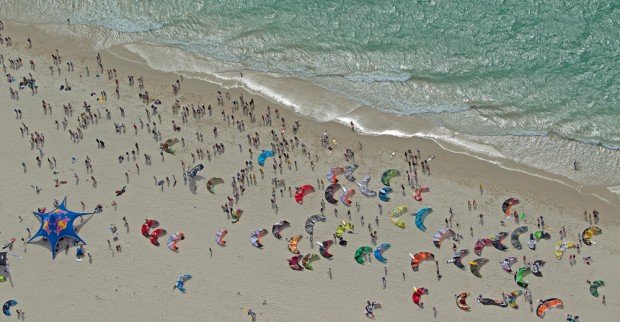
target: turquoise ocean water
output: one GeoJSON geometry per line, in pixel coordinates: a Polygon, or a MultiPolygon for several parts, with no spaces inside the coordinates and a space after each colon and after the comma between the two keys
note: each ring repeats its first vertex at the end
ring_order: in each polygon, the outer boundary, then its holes
{"type": "MultiPolygon", "coordinates": [[[[193,0],[109,1],[100,0],[16,1],[1,1],[5,16],[26,22],[64,24],[67,18],[74,24],[96,25],[120,32],[133,42],[138,41],[179,47],[231,67],[264,72],[310,82],[386,113],[419,115],[459,135],[461,139],[490,146],[506,157],[585,182],[620,185],[620,2],[595,0],[416,1],[244,0],[198,1],[193,0]],[[573,159],[592,166],[578,176],[569,172],[573,159]]],[[[308,102],[306,108],[320,110],[322,106],[308,102]]]]}

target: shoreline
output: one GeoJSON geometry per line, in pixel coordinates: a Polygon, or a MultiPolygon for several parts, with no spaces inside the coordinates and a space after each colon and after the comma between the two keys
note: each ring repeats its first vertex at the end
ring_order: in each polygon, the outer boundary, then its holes
{"type": "MultiPolygon", "coordinates": [[[[617,171],[620,176],[620,165],[612,166],[620,161],[620,150],[615,150],[600,144],[591,144],[577,140],[554,135],[543,136],[544,141],[536,144],[542,147],[547,144],[573,143],[577,146],[611,155],[616,154],[615,160],[608,164],[601,159],[596,162],[600,166],[608,166],[608,170],[594,169],[592,165],[585,166],[588,171],[584,174],[571,172],[567,176],[566,169],[552,171],[558,167],[542,168],[540,164],[530,164],[536,158],[530,157],[526,160],[517,160],[501,152],[492,144],[478,142],[482,138],[456,132],[440,125],[433,117],[427,118],[423,114],[403,115],[381,111],[356,100],[307,80],[255,71],[245,70],[240,64],[218,61],[172,45],[135,42],[140,36],[111,30],[101,26],[53,24],[34,25],[18,22],[26,26],[51,26],[57,31],[79,29],[81,35],[87,35],[94,32],[104,38],[96,44],[90,43],[95,47],[151,69],[192,77],[228,89],[242,88],[248,92],[265,98],[297,113],[321,122],[336,120],[347,128],[350,120],[367,135],[387,135],[396,137],[429,139],[447,151],[466,155],[503,168],[509,171],[515,171],[563,184],[581,193],[591,194],[605,202],[620,203],[620,182],[613,181],[606,184],[592,184],[610,178],[614,178],[617,171]],[[193,61],[189,64],[200,70],[189,70],[182,66],[162,67],[161,62],[165,59],[159,51],[165,51],[170,56],[180,56],[193,61]],[[323,97],[327,97],[315,104],[322,107],[315,113],[308,113],[308,106],[303,107],[304,113],[299,102],[307,102],[309,97],[323,97]],[[257,76],[256,80],[274,80],[267,88],[253,80],[252,85],[246,80],[253,74],[257,76]],[[238,66],[238,70],[222,70],[217,68],[225,65],[238,66]],[[150,55],[156,55],[157,64],[144,56],[145,50],[150,55]],[[242,82],[238,76],[240,71],[246,76],[242,82]],[[407,132],[402,129],[415,128],[414,132],[407,132]],[[377,119],[382,120],[378,128],[375,123],[377,119]],[[307,97],[294,97],[301,92],[307,97]],[[580,180],[570,176],[581,176],[580,180]],[[278,87],[277,92],[272,89],[278,87]]],[[[70,36],[75,41],[84,43],[84,36],[70,36]]],[[[576,157],[589,151],[572,151],[577,153],[576,157]]],[[[528,144],[520,143],[522,149],[528,149],[528,144]]],[[[519,136],[509,135],[515,141],[519,136]]],[[[527,140],[535,137],[525,136],[527,140]]],[[[573,165],[565,164],[567,169],[573,165]]],[[[583,165],[580,159],[579,166],[583,165]]]]}
{"type": "MultiPolygon", "coordinates": [[[[119,100],[114,94],[114,81],[103,76],[94,78],[96,50],[69,37],[53,35],[60,29],[21,25],[6,20],[3,36],[11,35],[15,46],[1,49],[7,59],[18,55],[25,60],[24,68],[11,72],[19,79],[29,72],[28,59],[37,58],[36,80],[40,87],[37,96],[23,90],[19,101],[8,100],[8,84],[3,81],[3,125],[2,135],[16,146],[0,157],[8,169],[3,174],[3,201],[0,206],[8,225],[0,234],[0,240],[25,236],[24,228],[36,229],[38,222],[30,212],[66,194],[70,210],[78,210],[81,199],[91,208],[104,200],[105,210],[79,228],[94,262],[74,262],[74,246],[52,260],[45,243],[16,245],[14,251],[23,255],[23,259],[10,259],[13,278],[11,292],[32,319],[54,318],[72,320],[126,319],[129,315],[138,320],[194,319],[206,315],[225,321],[247,319],[246,309],[253,308],[262,320],[330,320],[339,314],[346,319],[364,321],[363,307],[368,299],[384,305],[376,312],[378,319],[399,321],[414,315],[426,320],[433,320],[432,307],[438,307],[438,321],[494,321],[501,311],[503,319],[540,320],[520,297],[519,310],[484,307],[474,301],[477,293],[494,298],[517,288],[512,276],[496,264],[508,255],[547,260],[544,278],[528,277],[535,300],[561,296],[565,302],[565,311],[549,311],[555,319],[566,313],[612,319],[620,304],[613,287],[619,280],[613,268],[619,254],[620,236],[614,233],[619,224],[620,202],[605,203],[592,194],[605,192],[605,187],[584,187],[580,193],[568,185],[509,170],[462,153],[448,151],[431,139],[355,133],[335,120],[321,123],[243,88],[227,88],[199,79],[202,74],[190,73],[181,79],[182,89],[176,97],[170,91],[179,74],[153,69],[117,47],[100,51],[106,69],[116,68],[122,88],[119,100]],[[372,176],[372,189],[378,189],[381,173],[387,169],[401,169],[402,176],[394,178],[392,200],[377,211],[378,200],[358,194],[353,197],[361,208],[326,205],[326,222],[316,223],[312,241],[303,228],[308,217],[318,213],[323,190],[307,195],[301,206],[284,191],[278,195],[278,212],[270,206],[272,180],[285,178],[289,187],[323,180],[332,166],[342,166],[345,147],[352,147],[359,167],[354,176],[372,176]],[[433,247],[432,237],[454,210],[455,231],[463,235],[457,246],[471,249],[477,239],[516,228],[512,220],[503,223],[502,202],[511,196],[521,200],[518,210],[529,215],[524,223],[535,230],[537,217],[544,215],[554,239],[541,242],[538,251],[516,251],[506,239],[509,254],[490,248],[483,252],[490,260],[481,279],[444,261],[454,255],[448,240],[441,249],[433,247]],[[249,172],[258,178],[234,206],[246,210],[240,222],[232,224],[219,207],[231,190],[228,183],[249,159],[256,163],[256,156],[247,152],[246,134],[260,133],[262,149],[272,143],[270,131],[280,131],[278,119],[272,127],[259,122],[268,107],[278,110],[289,126],[284,133],[292,141],[291,124],[300,119],[298,138],[307,147],[308,157],[296,147],[289,151],[298,167],[273,172],[266,162],[264,179],[256,167],[249,172]],[[293,272],[285,262],[291,255],[285,241],[265,236],[263,249],[256,249],[247,240],[256,227],[269,229],[273,223],[285,219],[292,223],[282,235],[304,234],[299,247],[304,254],[318,252],[317,241],[330,240],[341,219],[356,223],[355,233],[346,236],[350,246],[332,245],[334,258],[317,260],[314,271],[293,272]],[[573,265],[555,258],[553,249],[560,227],[566,227],[572,240],[589,225],[583,218],[583,210],[597,209],[602,215],[599,225],[605,232],[595,240],[601,246],[583,247],[578,257],[592,255],[595,265],[573,265]],[[88,125],[83,142],[71,142],[66,131],[56,129],[52,121],[63,117],[61,106],[70,101],[78,112],[70,118],[71,129],[84,101],[99,110],[109,109],[114,117],[88,125]],[[400,193],[399,185],[405,184],[403,151],[421,149],[421,159],[431,159],[432,174],[420,173],[420,183],[431,187],[421,203],[413,200],[410,185],[400,193]],[[144,118],[149,105],[139,100],[137,87],[127,87],[127,75],[142,76],[151,98],[160,99],[162,140],[155,140],[146,129],[130,127],[144,118]],[[14,120],[12,107],[24,109],[24,123],[46,135],[45,153],[58,157],[59,173],[34,165],[37,154],[19,134],[19,120],[14,120]],[[180,243],[179,253],[151,245],[138,231],[146,218],[156,218],[169,233],[183,231],[188,238],[180,243]],[[379,243],[392,243],[387,266],[376,261],[361,266],[352,259],[356,247],[376,244],[369,239],[365,224],[370,222],[379,233],[379,243]],[[198,191],[183,183],[180,162],[205,164],[204,179],[214,176],[225,178],[212,195],[199,180],[198,191]],[[398,228],[390,222],[389,211],[406,204],[411,212],[432,205],[433,212],[425,221],[428,231],[418,231],[407,213],[407,229],[398,228]],[[255,100],[257,123],[232,108],[230,99],[220,106],[216,103],[217,90],[255,100]],[[213,106],[213,115],[184,122],[170,110],[176,98],[188,109],[203,104],[213,106]],[[426,263],[413,273],[408,252],[434,251],[444,277],[435,280],[434,263],[426,263]],[[65,60],[75,61],[75,71],[52,76],[46,68],[56,47],[65,60]],[[584,279],[603,279],[611,286],[601,290],[610,295],[605,307],[586,290],[584,279]],[[71,165],[72,155],[82,162],[87,155],[93,158],[98,185],[91,187],[81,165],[71,165]],[[211,150],[211,144],[225,143],[227,152],[205,159],[189,157],[198,149],[211,150]],[[135,141],[141,143],[137,162],[141,170],[135,173],[133,163],[119,162],[117,157],[132,149],[135,141]],[[183,138],[186,145],[177,144],[178,154],[159,154],[161,141],[171,137],[183,138]],[[411,303],[411,287],[431,287],[423,309],[411,303]],[[122,253],[108,248],[110,223],[119,226],[122,253]],[[463,312],[454,304],[454,294],[469,291],[472,312],[463,312]],[[185,295],[171,288],[179,274],[192,273],[185,295]],[[215,244],[213,234],[223,228],[229,229],[226,248],[215,244]],[[178,186],[154,185],[158,178],[177,175],[178,186]],[[221,112],[247,122],[247,131],[240,131],[221,112]],[[320,137],[325,130],[330,136],[333,153],[321,146],[320,137]],[[53,116],[40,111],[42,98],[54,105],[53,116]],[[113,121],[127,124],[127,134],[114,133],[113,121]],[[143,164],[142,152],[154,155],[152,165],[143,164]],[[127,194],[115,198],[113,191],[127,184],[127,194]],[[72,86],[72,91],[58,91],[65,77],[72,86]],[[108,91],[107,102],[98,102],[96,92],[108,91]],[[81,184],[72,182],[71,170],[83,176],[81,184]],[[69,183],[55,188],[53,178],[68,179],[69,183]],[[95,148],[95,138],[106,141],[105,150],[95,148]],[[173,133],[169,122],[175,121],[183,130],[173,133]],[[28,185],[42,186],[42,194],[35,194],[28,185]],[[26,36],[33,39],[34,49],[25,47],[26,36]],[[466,208],[471,199],[478,200],[477,209],[466,208]],[[21,160],[28,161],[28,173],[22,172],[21,160]],[[484,225],[478,223],[478,212],[486,215],[484,225]],[[83,76],[84,66],[90,66],[91,77],[83,76]],[[197,140],[195,132],[204,133],[205,141],[197,140]],[[122,225],[124,216],[129,222],[126,231],[122,225]],[[387,288],[379,282],[387,275],[387,288]],[[118,211],[108,205],[118,201],[118,211]],[[130,173],[126,184],[123,172],[130,173]],[[20,213],[24,222],[15,220],[20,213]]],[[[370,116],[383,123],[389,117],[379,112],[370,116]]],[[[343,185],[356,186],[342,178],[343,185]]]]}

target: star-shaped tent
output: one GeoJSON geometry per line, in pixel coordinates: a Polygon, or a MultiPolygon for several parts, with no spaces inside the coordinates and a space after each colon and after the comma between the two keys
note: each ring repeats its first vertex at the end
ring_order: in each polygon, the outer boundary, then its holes
{"type": "Polygon", "coordinates": [[[66,209],[66,196],[61,204],[57,205],[54,209],[48,212],[34,212],[32,213],[40,219],[41,225],[37,233],[27,242],[30,242],[38,237],[46,238],[50,243],[53,258],[55,258],[56,252],[56,247],[59,240],[64,237],[70,237],[85,244],[85,243],[78,235],[73,225],[76,218],[86,215],[93,214],[91,213],[79,213],[66,209]]]}

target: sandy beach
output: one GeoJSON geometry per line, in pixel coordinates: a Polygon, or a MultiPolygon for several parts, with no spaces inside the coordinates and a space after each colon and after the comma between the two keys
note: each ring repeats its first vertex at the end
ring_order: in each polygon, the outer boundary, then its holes
{"type": "Polygon", "coordinates": [[[585,186],[550,175],[528,174],[526,165],[513,172],[463,153],[452,153],[430,140],[383,135],[364,136],[337,122],[318,122],[239,87],[221,87],[197,72],[166,72],[149,68],[148,63],[121,45],[95,51],[94,43],[105,43],[105,39],[84,39],[79,36],[97,34],[94,27],[19,24],[3,18],[2,43],[0,47],[6,77],[0,86],[0,130],[6,146],[3,154],[0,244],[15,238],[7,257],[10,273],[5,272],[0,301],[16,300],[11,319],[21,310],[24,320],[108,321],[113,320],[205,320],[248,321],[251,308],[259,321],[364,321],[367,300],[382,304],[373,311],[377,320],[398,321],[413,319],[447,321],[541,320],[535,313],[540,299],[560,298],[564,309],[550,309],[544,320],[563,321],[569,313],[582,321],[611,320],[620,314],[617,267],[620,251],[618,233],[619,197],[602,186],[585,186]],[[78,247],[69,240],[62,241],[54,259],[48,241],[38,239],[27,242],[42,226],[34,212],[54,209],[53,201],[65,199],[67,208],[76,212],[92,212],[100,204],[103,211],[75,220],[76,231],[85,242],[83,259],[75,260],[78,247]],[[327,174],[333,167],[343,167],[357,163],[353,183],[342,174],[337,177],[343,187],[357,190],[350,205],[324,203],[327,174]],[[503,240],[505,251],[487,245],[480,256],[473,252],[477,240],[508,232],[527,225],[530,231],[521,235],[522,250],[515,249],[509,236],[503,240]],[[369,190],[382,190],[381,176],[389,168],[402,173],[389,181],[393,191],[388,202],[362,195],[357,182],[370,175],[369,190]],[[299,234],[300,255],[317,254],[320,259],[312,263],[313,270],[292,271],[286,260],[294,256],[285,240],[299,234]],[[532,305],[521,295],[516,298],[517,308],[477,304],[476,297],[496,299],[516,290],[531,292],[532,305]],[[382,264],[371,253],[362,265],[353,258],[357,248],[367,245],[374,249],[385,242],[391,245],[382,264]],[[513,278],[517,269],[543,259],[542,277],[527,274],[528,288],[519,287],[513,278]],[[140,231],[146,219],[156,220],[166,232],[156,247],[140,231]],[[433,245],[433,234],[448,225],[461,238],[444,240],[439,249],[433,245]],[[580,245],[558,259],[553,250],[565,230],[565,241],[580,245]],[[333,235],[343,220],[356,226],[351,233],[343,233],[348,245],[341,246],[333,235]],[[412,271],[410,254],[433,252],[436,261],[422,261],[418,271],[412,271]],[[526,247],[529,232],[545,230],[551,238],[539,240],[535,251],[526,247]],[[521,201],[512,208],[523,218],[506,217],[501,204],[510,197],[521,201]],[[433,208],[424,221],[425,232],[417,228],[412,214],[425,207],[433,208]],[[398,206],[406,206],[403,229],[394,224],[389,214],[398,206]],[[581,239],[582,232],[593,225],[603,231],[592,238],[595,244],[588,247],[581,239]],[[463,260],[464,270],[447,261],[454,256],[453,248],[470,250],[463,260]],[[312,237],[305,230],[306,219],[322,211],[326,220],[315,224],[312,237]],[[295,187],[311,184],[316,191],[306,194],[301,205],[294,200],[295,187]],[[478,278],[471,273],[469,262],[479,258],[489,259],[478,278]],[[256,229],[267,229],[260,249],[250,244],[250,236],[256,229]],[[279,240],[271,233],[273,224],[283,220],[290,222],[279,240]],[[413,287],[429,289],[420,306],[412,302],[413,287]],[[331,259],[320,256],[318,242],[336,240],[330,249],[331,259]],[[454,296],[468,292],[469,312],[458,307],[454,296]],[[183,232],[176,252],[165,245],[170,235],[183,232]],[[598,297],[591,295],[587,281],[604,280],[598,297]],[[183,293],[173,287],[182,274],[191,274],[183,293]],[[230,202],[232,210],[244,210],[235,224],[223,206],[230,202]],[[510,274],[499,263],[511,255],[517,259],[510,274]],[[177,137],[173,154],[161,150],[162,143],[177,137]],[[216,244],[216,232],[227,229],[226,246],[216,244]],[[257,159],[263,149],[276,152],[260,166],[257,159]],[[184,178],[189,170],[200,164],[205,165],[195,178],[184,178]],[[36,91],[19,85],[23,78],[36,80],[36,91]],[[216,177],[224,180],[209,192],[207,180],[216,177]],[[413,197],[420,186],[429,187],[418,202],[413,197]],[[354,152],[354,161],[344,159],[347,148],[354,152]],[[600,221],[583,215],[598,210],[600,221]],[[427,161],[431,171],[423,170],[422,161],[427,161]],[[546,227],[536,227],[542,215],[546,227]],[[18,90],[18,100],[9,93],[18,90]],[[35,143],[30,135],[41,135],[35,143]]]}

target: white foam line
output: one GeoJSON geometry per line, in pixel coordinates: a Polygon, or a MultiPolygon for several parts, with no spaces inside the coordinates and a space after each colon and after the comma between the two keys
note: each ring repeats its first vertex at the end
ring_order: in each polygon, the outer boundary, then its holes
{"type": "MultiPolygon", "coordinates": [[[[472,151],[487,154],[492,157],[508,159],[498,151],[490,151],[474,147],[461,140],[433,134],[417,132],[412,134],[406,133],[396,130],[371,131],[364,128],[357,120],[346,117],[339,117],[335,120],[348,127],[352,121],[357,129],[358,128],[360,133],[367,135],[386,135],[404,138],[408,138],[417,137],[429,139],[436,143],[441,148],[446,151],[453,153],[466,155],[491,164],[496,165],[505,170],[517,172],[558,183],[573,189],[577,192],[583,195],[591,195],[609,204],[612,202],[594,193],[583,194],[578,187],[561,180],[515,168],[505,166],[501,161],[487,159],[475,154],[468,153],[467,151],[460,151],[448,148],[441,141],[463,147],[472,151]]],[[[257,84],[251,86],[247,80],[243,80],[239,77],[225,77],[216,73],[208,74],[216,78],[227,81],[236,81],[231,85],[226,85],[207,78],[193,76],[181,73],[185,78],[197,79],[211,83],[227,89],[240,87],[253,94],[262,96],[268,99],[282,104],[300,113],[313,118],[318,121],[325,122],[312,115],[302,113],[300,107],[284,97],[265,87],[257,84]]],[[[620,186],[615,187],[608,187],[606,188],[620,197],[620,186]]],[[[114,55],[124,60],[144,65],[144,63],[132,60],[110,51],[114,55]]],[[[158,69],[149,65],[147,59],[147,66],[153,69],[158,69]]]]}

